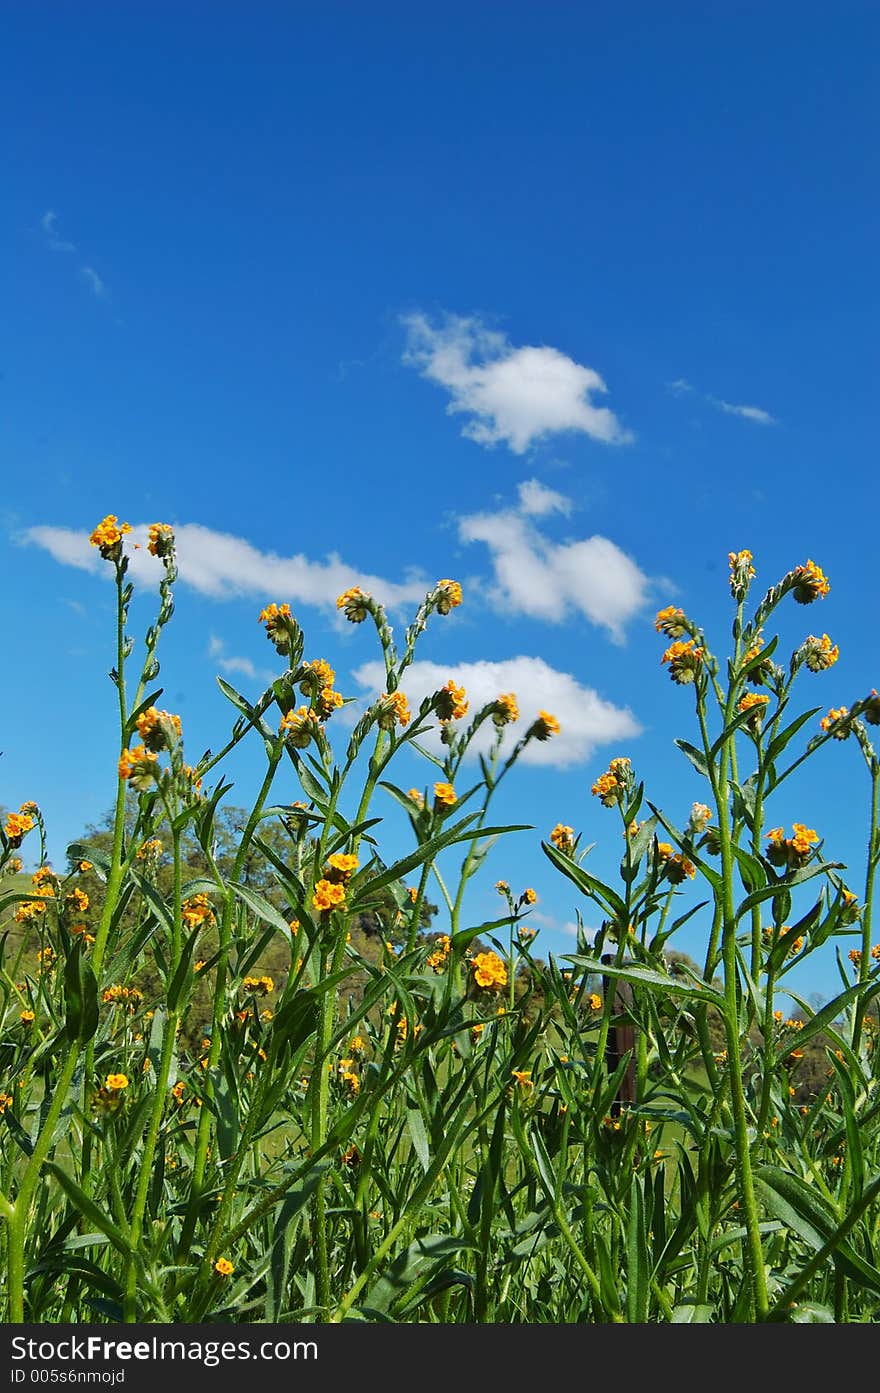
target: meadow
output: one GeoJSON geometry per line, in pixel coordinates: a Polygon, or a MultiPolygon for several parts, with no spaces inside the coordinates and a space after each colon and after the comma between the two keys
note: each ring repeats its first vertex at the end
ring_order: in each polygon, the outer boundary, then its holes
{"type": "Polygon", "coordinates": [[[626,754],[616,755],[591,785],[621,859],[614,885],[594,877],[578,830],[561,824],[534,832],[568,889],[581,932],[566,958],[538,959],[527,917],[534,891],[498,881],[498,917],[472,924],[466,893],[495,841],[530,824],[493,821],[493,797],[527,746],[559,735],[556,715],[543,710],[513,744],[517,693],[503,692],[477,711],[452,679],[411,710],[405,683],[421,634],[464,601],[458,581],[438,580],[398,640],[378,599],[355,586],[338,597],[339,613],[374,632],[386,681],[352,728],[338,720],[345,698],[281,595],[259,613],[279,673],[255,703],[217,679],[234,713],[225,747],[187,764],[200,738],[160,705],[159,650],[174,609],[174,531],[155,523],[148,545],[163,568],[155,619],[137,643],[130,630],[125,524],[108,515],[90,538],[115,578],[114,682],[120,745],[106,754],[116,805],[106,832],[70,845],[65,868],[48,865],[41,809],[30,801],[4,814],[0,843],[3,1027],[0,1042],[0,1179],[6,1321],[572,1323],[876,1322],[880,1313],[880,1075],[877,1057],[880,946],[872,941],[880,763],[869,736],[880,720],[876,691],[826,713],[796,705],[801,673],[831,668],[839,654],[827,634],[809,634],[784,661],[770,627],[778,606],[820,607],[830,582],[812,559],[796,566],[758,598],[750,552],[730,553],[731,638],[718,651],[697,620],[672,605],[656,614],[659,654],[682,697],[681,754],[704,780],[705,796],[679,828],[626,754]],[[775,790],[828,741],[852,742],[871,797],[866,862],[854,884],[815,828],[772,826],[775,790]],[[788,971],[830,941],[838,944],[840,992],[820,1008],[779,1009],[788,971]],[[253,804],[230,819],[223,761],[245,740],[264,748],[264,777],[253,804]],[[410,848],[390,855],[380,808],[390,796],[405,815],[410,848]],[[676,952],[676,932],[697,915],[706,932],[702,963],[676,952]],[[404,750],[424,761],[421,787],[399,787],[394,764],[404,750]],[[278,772],[294,770],[302,796],[288,805],[272,801],[278,772]],[[489,753],[468,757],[488,730],[489,753]],[[423,743],[439,727],[442,754],[423,743]]]}

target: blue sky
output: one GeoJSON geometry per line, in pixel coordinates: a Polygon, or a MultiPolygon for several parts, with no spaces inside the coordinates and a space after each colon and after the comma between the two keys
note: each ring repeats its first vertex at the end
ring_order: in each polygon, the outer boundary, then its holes
{"type": "MultiPolygon", "coordinates": [[[[494,852],[472,912],[493,914],[496,876],[538,889],[542,952],[570,952],[575,900],[537,847],[558,819],[582,832],[600,874],[619,855],[618,826],[588,790],[613,755],[629,753],[654,800],[681,824],[702,787],[671,742],[694,736],[692,696],[668,681],[652,617],[669,601],[687,608],[722,652],[729,630],[727,551],[750,547],[762,586],[813,557],[833,586],[822,605],[781,611],[782,652],[826,630],[842,650],[832,671],[800,680],[800,706],[846,705],[879,683],[876,574],[877,6],[816,4],[448,5],[439,13],[404,4],[85,6],[19,7],[5,16],[7,157],[3,222],[2,528],[7,665],[0,695],[1,801],[12,808],[33,797],[45,808],[53,857],[113,800],[112,589],[84,539],[103,514],[177,526],[183,575],[163,663],[164,704],[181,713],[192,754],[219,744],[230,719],[215,674],[254,694],[275,663],[255,616],[268,600],[289,601],[306,629],[308,654],[330,659],[346,696],[371,692],[378,649],[365,628],[340,627],[333,602],[342,587],[366,578],[402,627],[427,585],[446,575],[462,581],[466,603],[426,633],[420,657],[479,691],[516,689],[523,710],[556,709],[564,732],[514,775],[500,810],[537,828],[494,852]]],[[[852,742],[827,748],[781,791],[770,822],[816,826],[861,889],[869,784],[852,742]]],[[[831,994],[837,977],[827,951],[792,976],[801,991],[831,994]]],[[[257,754],[235,767],[242,802],[257,774],[257,754]]],[[[680,945],[699,957],[705,930],[694,923],[680,945]]],[[[135,634],[149,621],[148,592],[132,607],[135,634]]]]}

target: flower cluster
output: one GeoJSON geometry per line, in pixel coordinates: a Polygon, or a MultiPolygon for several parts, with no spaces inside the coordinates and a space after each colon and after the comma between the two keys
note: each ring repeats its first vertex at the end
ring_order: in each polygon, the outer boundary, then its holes
{"type": "Polygon", "coordinates": [[[168,557],[173,553],[175,539],[173,529],[169,524],[155,523],[150,526],[149,530],[148,549],[149,553],[161,559],[168,557]]]}
{"type": "Polygon", "coordinates": [[[453,806],[458,799],[452,784],[444,782],[436,782],[434,785],[434,806],[436,811],[453,806]]]}
{"type": "Polygon", "coordinates": [[[97,547],[103,559],[108,560],[116,560],[121,556],[123,535],[131,532],[131,525],[126,522],[119,524],[116,515],[107,515],[98,525],[90,535],[90,545],[97,547]]]}
{"type": "Polygon", "coordinates": [[[542,710],[538,714],[528,731],[528,737],[532,737],[541,742],[545,741],[551,737],[559,735],[561,731],[560,723],[555,716],[542,710]]]}
{"type": "Polygon", "coordinates": [[[138,732],[147,751],[156,753],[170,748],[181,738],[182,732],[180,716],[163,711],[159,711],[155,706],[151,706],[138,716],[136,724],[138,732]]]}
{"type": "Polygon", "coordinates": [[[793,869],[804,865],[810,856],[812,848],[820,839],[816,832],[799,823],[793,823],[793,836],[785,839],[783,827],[771,829],[767,836],[768,846],[766,854],[769,861],[773,864],[793,869]]]}
{"type": "Polygon", "coordinates": [[[829,593],[830,585],[821,568],[812,561],[808,559],[805,565],[797,567],[792,574],[793,578],[793,586],[792,591],[793,597],[799,604],[810,604],[818,598],[824,598],[829,593]]]}
{"type": "Polygon", "coordinates": [[[138,745],[132,749],[125,749],[122,754],[118,763],[118,775],[121,780],[129,782],[130,786],[140,793],[149,791],[156,779],[158,767],[158,755],[142,745],[138,745]]]}
{"type": "Polygon", "coordinates": [[[314,888],[312,903],[312,908],[321,913],[328,912],[333,909],[342,907],[345,903],[346,895],[344,884],[323,878],[318,880],[314,888]]]}
{"type": "Polygon", "coordinates": [[[492,719],[497,728],[502,729],[505,725],[515,723],[519,718],[519,711],[515,695],[511,693],[502,693],[496,698],[492,713],[492,719]]]}
{"type": "Polygon", "coordinates": [[[752,560],[752,554],[748,549],[737,552],[730,552],[728,557],[730,569],[730,587],[733,598],[739,602],[744,599],[748,591],[750,581],[756,575],[752,560]]]}
{"type": "Polygon", "coordinates": [[[676,852],[673,846],[664,842],[658,842],[657,847],[657,857],[663,865],[667,877],[672,884],[681,884],[687,878],[693,879],[695,875],[695,867],[687,858],[676,852]]]}
{"type": "Polygon", "coordinates": [[[508,977],[506,966],[500,957],[492,951],[478,953],[472,960],[471,965],[476,985],[482,989],[489,990],[498,990],[507,985],[508,977]]]}
{"type": "Polygon", "coordinates": [[[452,608],[459,606],[462,602],[462,589],[460,584],[456,581],[448,579],[441,579],[435,587],[434,592],[438,612],[442,615],[448,615],[452,608]]]}
{"type": "Polygon", "coordinates": [[[451,951],[451,941],[449,935],[441,934],[434,941],[433,950],[427,959],[427,965],[437,974],[441,973],[445,967],[451,951]]]}
{"type": "Polygon", "coordinates": [[[275,986],[274,979],[268,975],[263,975],[259,977],[249,975],[244,977],[242,984],[245,991],[251,995],[266,996],[274,990],[275,986]]]}
{"type": "Polygon", "coordinates": [[[361,623],[365,619],[372,601],[372,597],[359,587],[355,586],[344,591],[336,600],[337,609],[342,610],[349,621],[355,623],[361,623]]]}
{"type": "Polygon", "coordinates": [[[258,615],[258,621],[265,624],[267,638],[272,642],[281,657],[289,653],[291,642],[291,631],[295,624],[289,605],[271,603],[258,615]]]}
{"type": "Polygon", "coordinates": [[[201,924],[210,925],[214,923],[216,916],[206,893],[199,893],[184,901],[181,910],[181,917],[188,928],[193,928],[201,924]]]}
{"type": "Polygon", "coordinates": [[[35,825],[34,818],[24,809],[29,805],[25,804],[19,813],[10,813],[7,817],[4,828],[5,835],[12,848],[20,846],[23,838],[35,825]]]}
{"type": "Polygon", "coordinates": [[[654,625],[656,631],[672,639],[679,639],[692,632],[692,627],[683,610],[671,605],[657,612],[654,625]]]}
{"type": "Polygon", "coordinates": [[[114,984],[102,990],[102,1004],[123,1005],[127,1006],[129,1010],[134,1011],[143,999],[143,994],[138,988],[114,984]]]}
{"type": "Polygon", "coordinates": [[[602,805],[609,808],[623,802],[631,790],[632,782],[631,762],[628,757],[617,757],[611,760],[607,772],[599,776],[591,787],[591,793],[600,799],[602,805]]]}
{"type": "Polygon", "coordinates": [[[769,695],[756,693],[745,693],[738,703],[738,710],[742,713],[749,713],[746,723],[752,730],[760,730],[761,723],[766,712],[770,699],[769,695]]]}
{"type": "Polygon", "coordinates": [[[393,731],[396,723],[405,728],[411,718],[411,714],[406,695],[399,690],[392,693],[385,693],[381,696],[377,722],[380,728],[387,731],[393,731]]]}
{"type": "Polygon", "coordinates": [[[551,832],[549,840],[562,854],[571,855],[574,849],[574,833],[572,827],[557,823],[551,832]]]}
{"type": "Polygon", "coordinates": [[[832,666],[839,658],[839,649],[837,645],[833,645],[828,635],[824,633],[821,638],[811,635],[807,638],[800,651],[807,668],[814,673],[826,670],[832,666]]]}
{"type": "Polygon", "coordinates": [[[679,685],[693,683],[702,666],[703,658],[703,649],[695,644],[695,640],[691,639],[684,642],[678,641],[671,644],[661,657],[661,664],[668,664],[670,678],[679,685]]]}
{"type": "Polygon", "coordinates": [[[820,726],[823,731],[832,734],[836,740],[845,740],[852,732],[852,724],[848,721],[849,711],[846,706],[838,708],[830,708],[826,716],[820,720],[820,726]]]}
{"type": "Polygon", "coordinates": [[[311,743],[312,739],[317,737],[320,731],[320,723],[318,713],[310,708],[303,705],[295,711],[291,709],[282,718],[279,729],[286,737],[288,743],[295,748],[304,749],[311,743]]]}
{"type": "Polygon", "coordinates": [[[456,684],[451,678],[436,694],[434,699],[436,712],[441,722],[461,719],[468,712],[469,705],[464,687],[456,684]]]}

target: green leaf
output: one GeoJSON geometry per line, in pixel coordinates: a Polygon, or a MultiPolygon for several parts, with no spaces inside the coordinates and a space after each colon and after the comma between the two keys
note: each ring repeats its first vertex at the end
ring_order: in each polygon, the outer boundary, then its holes
{"type": "Polygon", "coordinates": [[[591,900],[598,903],[622,925],[628,919],[625,903],[610,887],[591,875],[562,853],[554,845],[542,841],[541,848],[550,861],[591,900]]]}
{"type": "Polygon", "coordinates": [[[267,900],[262,896],[248,887],[241,884],[232,884],[231,888],[236,896],[251,908],[258,918],[279,932],[288,940],[290,936],[290,928],[288,923],[277,909],[267,900]]]}
{"type": "Polygon", "coordinates": [[[430,1152],[428,1140],[420,1110],[417,1101],[411,1097],[407,1099],[406,1114],[407,1128],[415,1151],[426,1174],[430,1168],[430,1152]]]}
{"type": "Polygon", "coordinates": [[[74,1043],[84,1044],[91,1040],[97,1030],[99,1017],[97,983],[91,966],[83,957],[83,941],[80,937],[70,950],[65,964],[64,977],[67,1039],[74,1043]]]}
{"type": "Polygon", "coordinates": [[[128,1257],[134,1253],[127,1236],[110,1218],[99,1205],[94,1202],[60,1166],[50,1161],[45,1161],[44,1168],[58,1183],[78,1212],[96,1229],[105,1235],[119,1252],[128,1257]]]}
{"type": "MultiPolygon", "coordinates": [[[[859,1284],[880,1293],[880,1270],[857,1253],[846,1238],[840,1236],[840,1229],[847,1227],[827,1202],[811,1187],[798,1177],[772,1166],[764,1165],[754,1169],[754,1182],[768,1209],[817,1253],[826,1247],[841,1271],[859,1284]]],[[[876,1179],[871,1187],[874,1192],[880,1191],[880,1179],[876,1179]]]]}
{"type": "Polygon", "coordinates": [[[645,1228],[642,1190],[637,1177],[633,1176],[630,1188],[626,1238],[627,1295],[627,1318],[630,1323],[644,1323],[648,1318],[650,1265],[645,1228]]]}
{"type": "Polygon", "coordinates": [[[613,978],[618,978],[651,988],[658,989],[687,998],[709,1002],[723,1008],[725,1003],[722,995],[707,985],[684,979],[680,976],[671,976],[639,965],[619,966],[604,963],[600,960],[579,955],[563,955],[563,960],[571,962],[589,972],[613,978]]]}
{"type": "Polygon", "coordinates": [[[766,758],[767,762],[773,762],[785,748],[793,737],[802,727],[806,722],[810,720],[823,709],[819,707],[805,711],[771,741],[767,749],[766,758]]]}
{"type": "Polygon", "coordinates": [[[362,1310],[387,1314],[408,1289],[426,1270],[437,1267],[449,1256],[467,1250],[474,1251],[475,1245],[464,1238],[436,1233],[418,1238],[402,1253],[397,1257],[368,1291],[361,1306],[362,1310]]]}
{"type": "Polygon", "coordinates": [[[686,756],[694,768],[703,776],[709,778],[709,766],[705,754],[697,748],[688,742],[677,738],[674,742],[682,751],[686,756]]]}

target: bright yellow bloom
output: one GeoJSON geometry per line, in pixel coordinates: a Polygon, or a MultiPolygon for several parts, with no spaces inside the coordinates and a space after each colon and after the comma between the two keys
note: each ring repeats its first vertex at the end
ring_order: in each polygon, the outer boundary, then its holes
{"type": "Polygon", "coordinates": [[[443,722],[462,719],[469,709],[465,688],[456,684],[450,678],[435,696],[436,708],[439,719],[443,722]]]}
{"type": "Polygon", "coordinates": [[[7,817],[4,829],[6,837],[12,847],[20,846],[22,838],[35,826],[34,820],[29,814],[10,813],[7,817]]]}
{"type": "Polygon", "coordinates": [[[232,1275],[235,1269],[233,1264],[226,1257],[219,1257],[214,1264],[214,1269],[221,1277],[228,1277],[232,1275]]]}
{"type": "Polygon", "coordinates": [[[385,730],[393,730],[395,722],[404,728],[409,722],[411,715],[406,695],[400,691],[396,691],[390,694],[385,692],[380,699],[381,704],[378,719],[379,727],[385,730]]]}
{"type": "Polygon", "coordinates": [[[492,951],[488,951],[476,955],[471,964],[476,985],[483,989],[497,990],[507,985],[508,977],[506,966],[500,957],[492,951]]]}
{"type": "Polygon", "coordinates": [[[172,553],[175,539],[173,529],[169,524],[155,523],[150,526],[149,531],[148,549],[149,553],[160,558],[164,558],[172,553]]]}
{"type": "Polygon", "coordinates": [[[300,691],[307,696],[316,688],[319,690],[326,687],[332,688],[335,678],[335,670],[323,659],[316,659],[302,664],[307,674],[300,683],[300,691]]]}
{"type": "Polygon", "coordinates": [[[804,864],[809,856],[813,845],[820,840],[816,832],[799,823],[793,823],[793,838],[785,839],[783,827],[771,829],[767,834],[767,840],[770,844],[767,849],[767,857],[774,865],[785,865],[790,868],[798,867],[804,864]]]}
{"type": "Polygon", "coordinates": [[[453,785],[449,783],[441,782],[434,783],[435,807],[442,806],[452,807],[457,800],[453,785]]]}
{"type": "Polygon", "coordinates": [[[332,882],[326,879],[320,879],[315,886],[312,901],[312,908],[320,912],[328,912],[332,909],[340,907],[345,904],[346,893],[343,885],[337,882],[332,882]]]}
{"type": "Polygon", "coordinates": [[[295,748],[303,749],[307,747],[320,730],[318,714],[304,705],[299,707],[296,711],[290,710],[283,716],[279,728],[281,733],[285,733],[289,743],[295,748]]]}
{"type": "Polygon", "coordinates": [[[550,713],[540,710],[528,733],[541,742],[545,741],[553,736],[560,735],[561,727],[557,718],[550,713]]]}
{"type": "Polygon", "coordinates": [[[121,780],[128,781],[137,792],[145,792],[151,787],[156,777],[157,755],[140,745],[132,749],[125,749],[118,763],[118,775],[121,780]]]}
{"type": "Polygon", "coordinates": [[[360,1081],[357,1075],[349,1070],[341,1074],[341,1080],[351,1095],[356,1096],[360,1090],[360,1081]]]}
{"type": "Polygon", "coordinates": [[[573,827],[557,823],[550,835],[550,840],[557,848],[561,852],[568,854],[572,852],[574,845],[574,838],[573,827]]]}
{"type": "Polygon", "coordinates": [[[689,860],[682,855],[675,853],[674,849],[669,843],[658,843],[657,850],[657,855],[664,864],[666,875],[673,884],[681,884],[685,878],[695,878],[695,868],[689,860]]]}
{"type": "Polygon", "coordinates": [[[25,1009],[20,1012],[20,1020],[24,1025],[29,1026],[35,1021],[35,1014],[33,1010],[29,1009],[25,1009]]]}
{"type": "Polygon", "coordinates": [[[194,928],[200,924],[214,924],[216,917],[206,893],[199,893],[183,902],[181,910],[181,916],[187,927],[194,928]]]}
{"type": "Polygon", "coordinates": [[[534,905],[537,901],[537,894],[533,888],[529,887],[524,890],[521,897],[522,902],[529,905],[534,905]]]}
{"type": "Polygon", "coordinates": [[[136,854],[137,859],[143,860],[156,861],[160,858],[164,850],[163,843],[158,839],[150,839],[143,842],[139,848],[136,854]]]}
{"type": "Polygon", "coordinates": [[[90,901],[88,895],[78,887],[76,887],[66,895],[66,902],[68,907],[78,913],[84,913],[88,910],[90,901]]]}
{"type": "Polygon", "coordinates": [[[129,523],[125,522],[119,525],[116,515],[107,515],[95,529],[90,536],[90,544],[98,548],[104,559],[117,559],[121,553],[121,544],[123,535],[132,531],[129,523]]]}
{"type": "Polygon", "coordinates": [[[175,739],[180,739],[182,733],[180,716],[160,710],[152,705],[137,718],[137,728],[145,747],[149,750],[156,752],[169,748],[175,739]]]}
{"type": "Polygon", "coordinates": [[[510,886],[508,882],[504,880],[500,880],[495,883],[495,888],[500,894],[505,895],[509,894],[510,890],[510,886]]]}
{"type": "Polygon", "coordinates": [[[112,1092],[118,1092],[126,1089],[129,1085],[129,1079],[125,1074],[119,1073],[111,1073],[106,1076],[105,1083],[105,1087],[112,1092]]]}
{"type": "Polygon", "coordinates": [[[654,625],[655,630],[673,639],[678,639],[690,632],[690,627],[683,609],[671,605],[657,612],[654,625]]]}
{"type": "Polygon", "coordinates": [[[594,1011],[600,1010],[602,1006],[602,997],[595,993],[591,993],[587,999],[587,1003],[590,1009],[594,1011]]]}
{"type": "Polygon", "coordinates": [[[24,923],[46,912],[46,905],[44,901],[36,900],[22,902],[17,908],[14,917],[17,923],[24,923]]]}
{"type": "Polygon", "coordinates": [[[810,634],[806,640],[802,648],[805,664],[810,671],[815,672],[826,670],[839,659],[839,646],[833,645],[827,633],[820,638],[810,634]]]}
{"type": "Polygon", "coordinates": [[[325,876],[332,880],[338,880],[347,885],[359,864],[359,858],[355,855],[350,854],[334,853],[328,859],[324,869],[325,876]]]}
{"type": "Polygon", "coordinates": [[[827,715],[820,720],[820,728],[825,732],[833,731],[834,738],[840,740],[846,739],[852,733],[852,726],[846,723],[849,712],[848,707],[830,708],[827,715]]]}
{"type": "Polygon", "coordinates": [[[336,604],[337,608],[343,610],[347,619],[352,623],[362,623],[369,611],[368,607],[372,597],[359,587],[355,586],[344,591],[337,599],[336,604]]]}
{"type": "Polygon", "coordinates": [[[519,719],[519,711],[515,695],[511,693],[502,693],[496,698],[492,715],[493,723],[499,728],[515,722],[519,719]]]}
{"type": "Polygon", "coordinates": [[[729,553],[730,579],[730,587],[733,598],[739,601],[745,598],[751,580],[756,574],[752,562],[752,553],[748,550],[729,553]]]}
{"type": "Polygon", "coordinates": [[[693,682],[703,662],[703,649],[695,645],[695,641],[691,639],[685,642],[674,642],[666,650],[661,658],[661,664],[668,664],[671,679],[679,685],[685,685],[693,682]]]}
{"type": "Polygon", "coordinates": [[[599,776],[591,788],[591,793],[599,798],[604,807],[610,807],[623,801],[628,792],[632,782],[631,763],[628,757],[617,757],[611,761],[607,772],[599,776]]]}
{"type": "Polygon", "coordinates": [[[254,976],[244,976],[243,983],[244,990],[250,994],[255,995],[265,996],[272,992],[275,986],[273,978],[267,975],[264,975],[258,978],[254,976]]]}
{"type": "Polygon", "coordinates": [[[442,615],[446,615],[455,607],[459,606],[462,602],[462,587],[456,580],[444,579],[437,582],[434,592],[437,598],[437,610],[442,615]]]}
{"type": "Polygon", "coordinates": [[[513,1070],[512,1075],[517,1087],[524,1091],[531,1090],[534,1086],[530,1070],[513,1070]]]}
{"type": "Polygon", "coordinates": [[[798,603],[808,604],[819,598],[823,598],[829,593],[830,585],[822,570],[812,560],[808,560],[805,565],[797,567],[792,574],[794,578],[793,597],[798,603]]]}

